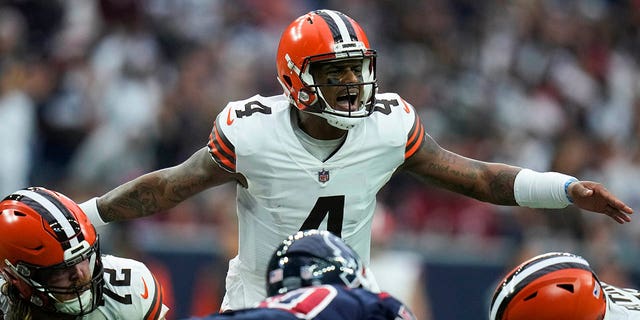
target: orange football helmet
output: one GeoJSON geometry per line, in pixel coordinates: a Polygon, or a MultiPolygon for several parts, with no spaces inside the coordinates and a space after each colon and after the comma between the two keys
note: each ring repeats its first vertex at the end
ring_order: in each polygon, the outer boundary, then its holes
{"type": "Polygon", "coordinates": [[[376,52],[370,49],[366,34],[357,22],[343,13],[331,10],[316,10],[308,13],[296,19],[284,31],[280,40],[276,59],[278,79],[290,101],[300,110],[313,113],[326,119],[329,124],[345,130],[353,127],[363,118],[369,116],[372,112],[377,88],[375,67],[376,63],[376,52]],[[310,70],[311,65],[322,62],[330,62],[356,59],[362,61],[361,76],[358,83],[343,83],[317,84],[310,70]],[[354,108],[347,111],[338,110],[327,103],[320,88],[326,86],[342,86],[349,95],[357,93],[357,97],[349,98],[350,105],[356,104],[354,108]]]}
{"type": "Polygon", "coordinates": [[[89,313],[97,307],[102,292],[103,270],[99,249],[99,240],[94,227],[83,212],[74,201],[61,194],[44,188],[35,187],[16,191],[3,199],[0,203],[0,264],[0,271],[5,280],[12,286],[8,296],[12,299],[23,299],[49,312],[62,312],[80,315],[89,313]],[[89,260],[90,283],[79,284],[68,287],[55,287],[47,284],[50,276],[85,261],[89,260]],[[56,295],[76,296],[71,301],[77,305],[77,311],[69,311],[64,304],[70,302],[57,300],[56,295]]]}
{"type": "Polygon", "coordinates": [[[545,320],[569,319],[574,320],[603,320],[606,310],[606,299],[600,283],[587,261],[581,257],[568,253],[553,252],[537,256],[523,263],[508,274],[501,282],[496,289],[491,302],[490,313],[490,320],[524,320],[528,319],[545,320]]]}

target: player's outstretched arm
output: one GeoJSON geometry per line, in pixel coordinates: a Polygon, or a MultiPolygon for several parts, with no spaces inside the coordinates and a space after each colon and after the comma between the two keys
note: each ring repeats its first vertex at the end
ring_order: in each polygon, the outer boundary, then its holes
{"type": "Polygon", "coordinates": [[[105,222],[124,220],[138,218],[171,208],[188,198],[208,188],[234,180],[235,176],[219,167],[211,157],[206,147],[196,152],[187,160],[176,166],[148,173],[117,187],[95,200],[91,209],[91,199],[82,205],[83,210],[88,213],[94,223],[96,219],[92,215],[90,211],[97,210],[101,219],[105,222]]]}
{"type": "Polygon", "coordinates": [[[421,149],[404,162],[403,169],[413,173],[427,182],[482,201],[500,205],[517,205],[535,208],[562,208],[572,203],[582,209],[607,215],[619,223],[629,222],[633,210],[609,191],[600,183],[588,181],[580,181],[570,176],[555,172],[546,172],[542,173],[505,164],[484,162],[464,157],[440,147],[429,135],[425,135],[425,141],[421,149]]]}
{"type": "Polygon", "coordinates": [[[425,182],[483,201],[501,205],[517,205],[515,200],[513,187],[515,178],[521,168],[500,164],[488,163],[464,157],[440,147],[429,135],[425,133],[425,140],[419,150],[403,164],[402,169],[415,175],[425,182]]]}
{"type": "Polygon", "coordinates": [[[578,181],[568,185],[568,195],[576,206],[583,209],[604,214],[609,216],[617,222],[621,224],[632,221],[628,215],[633,213],[633,209],[628,206],[605,188],[602,184],[590,181],[578,181]]]}

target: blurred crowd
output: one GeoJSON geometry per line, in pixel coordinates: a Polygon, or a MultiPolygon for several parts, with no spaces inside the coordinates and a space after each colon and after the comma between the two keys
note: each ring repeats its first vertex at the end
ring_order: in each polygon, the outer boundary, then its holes
{"type": "MultiPolygon", "coordinates": [[[[327,8],[341,10],[361,23],[378,55],[378,81],[381,92],[397,92],[416,107],[429,133],[445,148],[480,160],[505,162],[542,171],[556,171],[603,183],[636,211],[640,209],[640,93],[640,0],[382,0],[376,1],[354,0],[176,0],[5,0],[0,3],[0,143],[0,194],[6,194],[25,186],[40,185],[59,190],[82,202],[146,172],[180,163],[206,142],[216,115],[229,101],[247,98],[255,94],[272,95],[282,92],[276,80],[275,54],[281,31],[296,17],[312,9],[327,8]]],[[[569,209],[545,210],[493,206],[423,185],[412,177],[401,175],[394,177],[378,196],[386,223],[374,233],[384,249],[417,252],[425,259],[499,261],[510,266],[535,253],[551,250],[573,251],[588,258],[606,282],[635,288],[631,275],[639,270],[640,223],[619,226],[605,216],[569,209]]],[[[224,258],[235,255],[235,222],[234,185],[213,188],[167,212],[121,225],[105,245],[107,249],[145,256],[145,250],[212,250],[224,258]]],[[[221,266],[208,288],[220,288],[226,266],[221,266]]]]}

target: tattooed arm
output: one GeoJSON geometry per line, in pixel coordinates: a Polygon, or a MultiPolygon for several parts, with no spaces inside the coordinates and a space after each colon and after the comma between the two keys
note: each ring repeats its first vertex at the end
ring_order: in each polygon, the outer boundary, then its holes
{"type": "Polygon", "coordinates": [[[516,205],[513,188],[515,178],[521,168],[499,163],[488,163],[464,157],[444,149],[427,134],[422,148],[410,158],[406,160],[403,169],[416,175],[424,181],[479,200],[500,205],[516,205]]]}
{"type": "Polygon", "coordinates": [[[576,179],[564,180],[568,176],[553,172],[547,173],[536,173],[530,170],[526,171],[521,168],[500,163],[489,163],[467,158],[441,148],[429,135],[425,135],[425,140],[421,149],[404,163],[403,168],[419,177],[425,181],[458,193],[483,201],[501,205],[518,205],[514,193],[514,184],[518,175],[521,171],[527,173],[529,177],[523,177],[516,189],[520,188],[520,195],[526,206],[536,208],[559,208],[557,199],[566,197],[566,204],[572,201],[574,205],[582,209],[607,215],[620,224],[631,221],[629,214],[633,214],[633,209],[628,206],[605,188],[601,183],[590,181],[581,181],[576,179]],[[553,189],[558,190],[558,186],[562,190],[558,198],[553,197],[553,189]],[[560,177],[559,183],[555,181],[550,181],[549,176],[556,180],[560,177]]]}
{"type": "Polygon", "coordinates": [[[212,159],[206,147],[196,152],[187,160],[176,166],[159,170],[146,174],[115,188],[98,199],[97,204],[100,215],[104,221],[114,221],[138,218],[172,208],[184,200],[208,188],[235,180],[241,183],[243,182],[241,175],[230,173],[220,168],[212,159]]]}

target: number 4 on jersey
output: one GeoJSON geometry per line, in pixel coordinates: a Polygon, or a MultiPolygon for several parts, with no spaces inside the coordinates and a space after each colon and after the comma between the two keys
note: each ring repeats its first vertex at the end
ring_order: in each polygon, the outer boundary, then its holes
{"type": "Polygon", "coordinates": [[[299,230],[318,229],[321,223],[328,214],[327,230],[339,237],[341,237],[341,233],[344,213],[344,202],[345,198],[345,195],[335,196],[319,197],[309,215],[299,230]]]}

